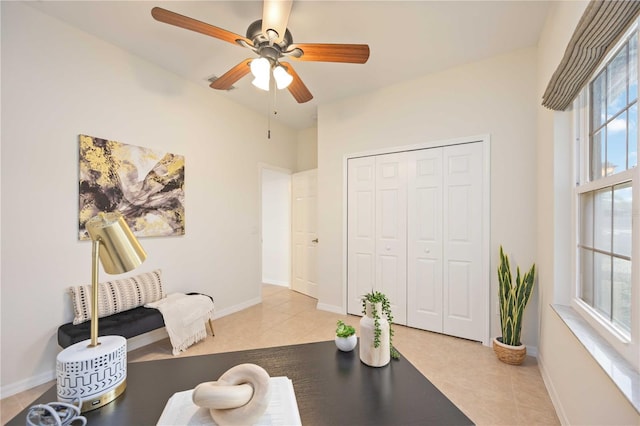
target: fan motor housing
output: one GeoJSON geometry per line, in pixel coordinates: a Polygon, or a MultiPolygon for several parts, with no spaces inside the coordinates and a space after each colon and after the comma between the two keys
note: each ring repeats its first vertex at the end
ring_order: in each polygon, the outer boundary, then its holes
{"type": "Polygon", "coordinates": [[[272,43],[268,36],[262,32],[262,19],[253,22],[248,28],[246,33],[246,37],[253,42],[254,47],[260,52],[260,55],[269,58],[277,59],[281,56],[281,52],[285,51],[289,45],[293,43],[293,39],[290,32],[287,28],[285,34],[281,43],[272,43]],[[270,52],[266,50],[268,48],[274,51],[270,52]],[[263,55],[263,51],[266,53],[263,55]]]}

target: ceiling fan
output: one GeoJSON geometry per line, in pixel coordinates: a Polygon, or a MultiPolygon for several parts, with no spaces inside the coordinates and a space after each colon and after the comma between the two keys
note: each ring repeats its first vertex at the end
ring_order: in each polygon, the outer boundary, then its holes
{"type": "Polygon", "coordinates": [[[367,62],[370,53],[369,46],[364,44],[293,43],[293,38],[287,26],[293,0],[265,0],[263,6],[263,17],[249,25],[245,37],[223,29],[159,7],[154,7],[150,13],[158,21],[207,35],[252,50],[259,57],[245,59],[211,83],[210,87],[221,90],[228,90],[235,83],[250,72],[255,76],[253,84],[264,90],[269,90],[272,74],[278,89],[286,87],[298,103],[310,102],[313,96],[289,62],[280,61],[284,58],[301,61],[334,62],[363,64],[367,62]]]}

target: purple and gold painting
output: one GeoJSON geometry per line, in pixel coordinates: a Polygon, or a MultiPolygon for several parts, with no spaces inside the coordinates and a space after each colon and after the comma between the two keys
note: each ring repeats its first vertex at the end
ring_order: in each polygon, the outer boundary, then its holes
{"type": "Polygon", "coordinates": [[[85,228],[86,222],[100,212],[120,211],[136,237],[185,235],[184,200],[184,184],[185,160],[183,156],[84,135],[79,135],[79,240],[88,240],[89,236],[85,228]]]}

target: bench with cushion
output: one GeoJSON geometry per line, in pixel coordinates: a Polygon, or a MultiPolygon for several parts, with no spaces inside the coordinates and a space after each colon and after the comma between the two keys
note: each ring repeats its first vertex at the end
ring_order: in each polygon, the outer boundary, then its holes
{"type": "MultiPolygon", "coordinates": [[[[162,286],[160,269],[132,277],[99,284],[98,296],[99,300],[99,336],[114,335],[122,336],[128,339],[154,330],[165,326],[163,317],[159,310],[152,308],[147,308],[143,305],[159,300],[165,296],[162,286]]],[[[91,338],[91,286],[78,286],[67,289],[72,299],[74,311],[74,320],[59,327],[57,334],[58,344],[63,348],[91,338]]],[[[213,325],[209,319],[209,325],[214,335],[213,325]]],[[[188,293],[192,295],[200,293],[188,293]]]]}
{"type": "MultiPolygon", "coordinates": [[[[162,315],[157,309],[140,307],[128,310],[104,317],[99,319],[98,336],[115,335],[123,336],[128,339],[154,330],[165,326],[162,315]]],[[[57,333],[58,344],[63,348],[91,338],[91,322],[88,321],[75,325],[71,322],[60,326],[57,333]]]]}

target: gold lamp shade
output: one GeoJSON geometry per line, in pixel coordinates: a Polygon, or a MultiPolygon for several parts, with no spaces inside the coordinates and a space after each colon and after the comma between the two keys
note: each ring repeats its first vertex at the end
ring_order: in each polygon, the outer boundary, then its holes
{"type": "Polygon", "coordinates": [[[102,246],[99,252],[99,257],[105,272],[109,274],[119,274],[131,271],[142,264],[146,258],[146,253],[133,234],[120,213],[116,212],[109,213],[101,213],[86,222],[86,228],[93,242],[98,241],[102,246]]]}

